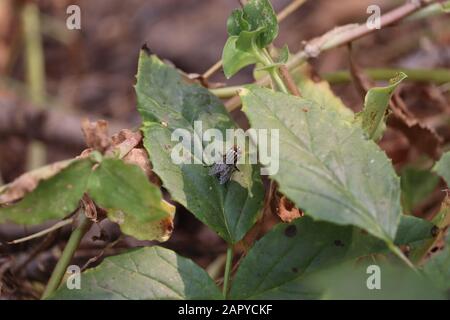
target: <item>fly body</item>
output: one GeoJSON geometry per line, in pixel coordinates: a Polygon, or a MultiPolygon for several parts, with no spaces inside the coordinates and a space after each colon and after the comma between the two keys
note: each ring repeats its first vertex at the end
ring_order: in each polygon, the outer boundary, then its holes
{"type": "Polygon", "coordinates": [[[229,149],[223,157],[222,163],[213,164],[209,171],[209,175],[214,176],[218,178],[220,184],[224,184],[229,181],[232,175],[235,170],[239,171],[236,164],[241,154],[241,149],[235,146],[229,149]]]}

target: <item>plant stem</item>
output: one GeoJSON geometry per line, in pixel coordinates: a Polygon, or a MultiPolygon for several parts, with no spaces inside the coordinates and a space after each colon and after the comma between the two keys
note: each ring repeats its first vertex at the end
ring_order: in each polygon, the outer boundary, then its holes
{"type": "Polygon", "coordinates": [[[22,10],[22,21],[24,38],[26,70],[26,77],[29,88],[30,99],[36,104],[41,104],[45,102],[45,81],[44,58],[40,26],[39,9],[35,3],[30,2],[25,4],[22,10]]]}
{"type": "MultiPolygon", "coordinates": [[[[270,66],[274,64],[274,62],[271,57],[267,50],[265,48],[261,50],[259,48],[255,47],[254,48],[254,53],[259,59],[261,63],[265,66],[270,66]]],[[[279,90],[280,90],[285,93],[288,93],[288,90],[285,84],[281,78],[276,67],[271,67],[268,71],[272,79],[276,84],[279,90]]]]}
{"type": "MultiPolygon", "coordinates": [[[[376,80],[388,80],[395,76],[398,72],[403,72],[409,76],[404,81],[430,82],[434,83],[439,84],[450,82],[450,71],[447,69],[434,69],[430,70],[426,69],[422,69],[384,68],[366,69],[364,71],[371,79],[376,80]]],[[[349,71],[337,71],[328,73],[322,75],[322,78],[332,84],[337,84],[349,82],[351,81],[351,75],[349,71]]]]}
{"type": "MultiPolygon", "coordinates": [[[[21,16],[23,31],[25,50],[25,66],[29,97],[34,104],[42,108],[46,95],[45,82],[44,53],[43,52],[41,31],[40,24],[39,7],[34,3],[30,2],[25,4],[22,9],[21,16]]],[[[46,160],[46,152],[45,147],[42,143],[35,141],[30,141],[28,153],[27,166],[29,170],[42,166],[46,160]]]]}
{"type": "MultiPolygon", "coordinates": [[[[439,84],[450,83],[450,72],[446,69],[434,69],[430,70],[424,69],[388,68],[369,68],[364,70],[364,73],[368,75],[372,80],[379,81],[388,80],[394,77],[397,73],[402,72],[409,76],[404,81],[417,82],[429,82],[439,84]]],[[[349,71],[345,70],[321,74],[320,77],[332,84],[339,84],[346,83],[351,81],[351,75],[349,71]]],[[[220,98],[230,98],[236,95],[241,88],[246,84],[233,86],[213,89],[210,89],[211,92],[220,98]]]]}
{"type": "Polygon", "coordinates": [[[237,95],[239,92],[243,87],[244,86],[228,86],[230,87],[226,87],[211,89],[209,89],[209,91],[218,97],[223,99],[230,98],[237,95]]]}
{"type": "Polygon", "coordinates": [[[233,246],[229,245],[227,249],[225,269],[224,276],[223,293],[224,299],[228,299],[228,294],[230,278],[230,273],[232,265],[233,253],[233,246]]]}
{"type": "Polygon", "coordinates": [[[49,297],[59,286],[63,278],[69,264],[77,248],[86,232],[88,231],[92,223],[92,221],[86,217],[83,210],[79,210],[79,225],[72,233],[61,256],[58,261],[53,271],[46,288],[41,298],[41,299],[45,299],[49,297]]]}

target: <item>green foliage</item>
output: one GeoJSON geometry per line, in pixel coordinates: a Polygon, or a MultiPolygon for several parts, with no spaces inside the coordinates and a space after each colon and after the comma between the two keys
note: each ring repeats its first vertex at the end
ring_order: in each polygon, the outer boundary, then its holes
{"type": "Polygon", "coordinates": [[[54,219],[60,219],[75,211],[84,193],[86,193],[94,199],[97,204],[107,210],[107,214],[114,221],[118,222],[123,232],[142,240],[166,240],[168,230],[161,227],[161,221],[173,216],[173,207],[163,202],[159,188],[149,182],[142,169],[134,165],[125,164],[122,160],[117,159],[96,157],[101,163],[94,162],[91,157],[74,161],[68,166],[49,179],[41,181],[35,190],[25,196],[23,200],[11,206],[0,208],[0,221],[9,221],[22,224],[38,224],[54,219]]]}
{"type": "MultiPolygon", "coordinates": [[[[227,28],[229,37],[224,47],[222,56],[224,73],[228,79],[245,66],[259,62],[266,66],[272,65],[272,62],[266,56],[262,49],[263,49],[275,39],[278,33],[278,25],[276,16],[269,0],[251,0],[246,3],[242,10],[238,9],[234,10],[227,21],[227,28]]],[[[288,55],[287,47],[283,48],[280,62],[283,63],[287,61],[288,55]]]]}
{"type": "Polygon", "coordinates": [[[449,187],[450,187],[450,152],[446,152],[436,164],[434,168],[433,169],[436,173],[443,177],[449,187]]]}
{"type": "Polygon", "coordinates": [[[90,159],[74,160],[71,164],[54,176],[46,180],[41,181],[37,187],[33,192],[27,194],[24,199],[16,204],[6,207],[0,208],[0,222],[9,221],[20,224],[39,224],[54,219],[59,219],[63,218],[74,211],[78,207],[79,201],[86,190],[93,163],[90,159]]]}
{"type": "Polygon", "coordinates": [[[245,31],[254,31],[261,30],[254,40],[256,45],[260,48],[264,48],[274,40],[278,34],[278,25],[275,13],[269,0],[248,0],[242,10],[238,9],[234,10],[227,21],[227,31],[230,36],[238,36],[245,31]]]}
{"type": "Polygon", "coordinates": [[[402,201],[403,207],[405,212],[411,213],[415,206],[419,204],[427,198],[435,189],[439,182],[439,177],[434,174],[428,170],[424,170],[418,169],[411,167],[407,167],[402,170],[401,177],[402,201]]]}
{"type": "Polygon", "coordinates": [[[307,214],[319,219],[343,225],[351,224],[357,226],[386,241],[393,241],[401,214],[400,199],[400,184],[389,160],[376,144],[365,138],[362,130],[357,126],[351,126],[337,113],[318,105],[312,101],[252,86],[240,92],[243,103],[243,110],[248,117],[253,128],[278,129],[280,138],[279,147],[279,171],[272,176],[278,183],[282,192],[307,214]]]}
{"type": "Polygon", "coordinates": [[[257,63],[258,59],[251,53],[244,51],[240,50],[236,47],[236,43],[239,37],[235,36],[232,36],[228,38],[228,39],[224,47],[222,56],[224,73],[227,78],[231,77],[240,70],[245,67],[249,65],[257,63]]]}
{"type": "Polygon", "coordinates": [[[139,222],[148,222],[154,220],[159,220],[167,216],[167,212],[161,206],[161,201],[162,197],[161,192],[158,188],[150,184],[142,169],[134,165],[129,165],[118,159],[106,158],[94,169],[88,184],[87,192],[96,203],[108,211],[122,211],[132,216],[139,222]],[[150,211],[153,214],[149,215],[150,211]]]}
{"type": "MultiPolygon", "coordinates": [[[[143,144],[149,154],[153,169],[174,201],[182,205],[228,243],[223,292],[207,273],[193,262],[170,250],[155,246],[137,249],[106,259],[97,267],[81,273],[81,290],[70,290],[63,285],[51,295],[51,299],[268,299],[441,299],[450,289],[450,243],[448,239],[443,250],[430,258],[419,270],[415,270],[397,246],[408,246],[413,263],[420,260],[448,224],[449,197],[444,201],[441,210],[431,222],[401,213],[409,213],[435,189],[440,179],[429,171],[405,168],[400,182],[388,157],[375,143],[383,134],[389,101],[395,89],[407,76],[401,72],[387,87],[372,88],[366,95],[363,111],[356,115],[335,96],[326,82],[314,82],[303,75],[300,69],[294,71],[294,80],[302,94],[302,98],[289,95],[277,68],[289,60],[289,49],[284,45],[273,60],[266,47],[278,36],[277,19],[269,0],[248,0],[242,9],[233,10],[227,22],[228,39],[223,50],[223,70],[228,78],[246,66],[257,63],[256,71],[267,71],[282,93],[252,85],[240,91],[243,109],[253,129],[279,130],[279,154],[271,153],[279,159],[279,168],[269,176],[278,183],[270,186],[265,208],[273,205],[273,192],[280,192],[307,215],[288,224],[280,223],[262,237],[235,266],[238,271],[232,273],[233,248],[254,226],[261,212],[265,191],[260,175],[260,165],[240,164],[227,183],[221,184],[196,150],[205,148],[203,131],[216,128],[226,138],[226,130],[237,128],[221,101],[200,85],[186,83],[176,69],[165,64],[157,57],[142,50],[139,56],[136,91],[139,112],[142,118],[143,144]],[[377,265],[383,274],[381,290],[369,290],[367,264],[377,265]],[[180,150],[187,161],[180,163],[174,161],[180,150]]],[[[106,210],[108,218],[118,223],[124,233],[142,240],[167,240],[172,230],[175,207],[163,200],[160,188],[152,184],[141,168],[93,151],[88,158],[74,160],[57,174],[43,181],[20,202],[0,208],[0,222],[10,221],[23,224],[36,224],[65,217],[76,210],[83,195],[88,194],[96,204],[106,210]]],[[[80,227],[73,234],[55,270],[59,270],[44,295],[53,292],[85,231],[80,227]]],[[[446,153],[433,169],[450,185],[450,153],[446,153]]],[[[91,222],[82,216],[86,230],[91,222]]]]}
{"type": "Polygon", "coordinates": [[[394,91],[403,80],[407,78],[406,74],[400,72],[396,77],[390,80],[390,85],[383,87],[379,87],[371,88],[367,93],[365,98],[363,111],[357,115],[357,121],[360,121],[363,129],[367,134],[370,139],[377,140],[381,137],[385,129],[385,124],[386,114],[390,99],[394,91]]]}
{"type": "MultiPolygon", "coordinates": [[[[153,169],[163,181],[163,185],[170,193],[172,198],[184,206],[200,220],[217,232],[227,242],[234,243],[240,240],[255,222],[261,207],[264,193],[258,167],[247,164],[239,165],[240,172],[233,173],[232,180],[225,185],[219,184],[217,178],[209,175],[209,168],[202,164],[175,164],[171,157],[173,148],[177,145],[179,141],[172,141],[171,136],[174,129],[185,129],[192,137],[191,146],[202,141],[201,133],[195,131],[194,122],[201,119],[204,131],[210,128],[219,129],[225,138],[225,130],[229,128],[236,128],[221,102],[207,90],[197,85],[191,85],[183,83],[180,76],[176,70],[164,64],[155,56],[149,56],[145,52],[141,52],[139,63],[136,88],[136,92],[138,99],[138,108],[144,122],[144,144],[148,151],[153,165],[153,169]]],[[[196,154],[187,154],[190,156],[198,158],[196,154]]]]}
{"type": "Polygon", "coordinates": [[[368,260],[360,264],[356,265],[347,263],[333,267],[327,270],[322,270],[308,279],[306,284],[312,291],[317,292],[319,299],[348,300],[440,300],[445,298],[443,291],[438,289],[425,277],[404,266],[394,265],[379,261],[375,262],[368,260]],[[374,284],[373,276],[380,276],[380,284],[379,288],[373,289],[369,289],[368,285],[374,284]],[[370,268],[374,266],[377,268],[377,272],[370,268]]]}
{"type": "Polygon", "coordinates": [[[423,272],[436,286],[442,290],[447,293],[447,298],[450,299],[450,235],[448,235],[446,241],[444,249],[440,252],[436,253],[436,255],[430,258],[423,268],[423,272]]]}
{"type": "Polygon", "coordinates": [[[105,259],[100,266],[83,273],[81,280],[82,285],[80,290],[71,290],[63,285],[50,299],[64,300],[79,299],[112,299],[116,300],[133,299],[221,299],[222,295],[213,281],[206,272],[190,260],[182,257],[170,250],[159,247],[152,247],[139,249],[105,259]]]}
{"type": "MultiPolygon", "coordinates": [[[[290,224],[280,224],[274,228],[258,242],[254,246],[241,262],[237,273],[234,279],[230,294],[232,299],[314,299],[320,297],[319,292],[308,287],[306,281],[310,276],[319,271],[347,261],[352,261],[360,257],[382,252],[387,250],[385,243],[356,227],[340,226],[325,222],[316,222],[308,217],[303,217],[290,224]]],[[[395,241],[397,245],[405,244],[415,241],[432,237],[431,229],[433,225],[420,219],[403,216],[395,241]]]]}
{"type": "Polygon", "coordinates": [[[329,84],[325,81],[315,82],[302,73],[305,73],[301,68],[297,68],[291,72],[294,79],[301,93],[303,98],[316,102],[319,106],[339,113],[341,117],[350,123],[353,122],[355,116],[352,110],[345,106],[341,99],[335,95],[331,89],[329,84]]]}

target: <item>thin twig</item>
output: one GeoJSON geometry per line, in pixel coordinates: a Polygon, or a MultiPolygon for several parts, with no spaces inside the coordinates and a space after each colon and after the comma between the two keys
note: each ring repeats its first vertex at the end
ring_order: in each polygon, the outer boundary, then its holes
{"type": "Polygon", "coordinates": [[[56,223],[50,227],[28,236],[10,241],[8,244],[16,244],[24,242],[41,237],[56,230],[72,223],[74,219],[70,218],[69,219],[63,220],[56,223]]]}
{"type": "MultiPolygon", "coordinates": [[[[309,58],[317,58],[322,52],[345,45],[362,37],[375,32],[379,30],[374,28],[372,29],[367,27],[365,23],[362,24],[352,24],[335,28],[321,36],[313,39],[307,42],[303,50],[295,54],[288,62],[288,69],[292,69],[301,64],[309,58]]],[[[424,1],[408,1],[407,3],[392,10],[380,17],[380,23],[381,29],[400,21],[421,9],[428,4],[424,1]]]]}
{"type": "Polygon", "coordinates": [[[280,23],[295,11],[302,5],[307,1],[305,0],[293,0],[293,1],[280,11],[277,16],[277,21],[280,23]]]}
{"type": "Polygon", "coordinates": [[[296,96],[301,96],[300,92],[296,84],[285,65],[281,65],[279,69],[280,70],[280,74],[282,78],[283,82],[284,82],[288,89],[291,93],[292,94],[296,96]]]}

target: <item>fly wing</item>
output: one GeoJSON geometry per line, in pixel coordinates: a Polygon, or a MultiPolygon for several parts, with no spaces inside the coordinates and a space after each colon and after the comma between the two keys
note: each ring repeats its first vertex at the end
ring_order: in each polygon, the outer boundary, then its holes
{"type": "Polygon", "coordinates": [[[216,175],[221,172],[225,170],[227,166],[224,164],[214,164],[209,170],[209,175],[211,176],[216,175]]]}
{"type": "Polygon", "coordinates": [[[234,166],[230,165],[227,165],[225,169],[220,172],[218,177],[219,181],[220,184],[224,184],[229,180],[230,180],[232,174],[234,170],[234,166]]]}

